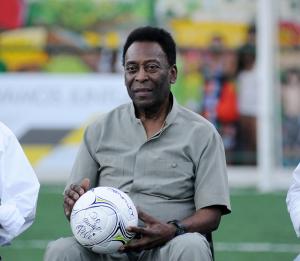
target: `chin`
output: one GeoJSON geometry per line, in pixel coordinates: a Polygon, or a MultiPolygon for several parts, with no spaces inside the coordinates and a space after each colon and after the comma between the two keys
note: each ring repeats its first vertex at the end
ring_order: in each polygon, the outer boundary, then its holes
{"type": "Polygon", "coordinates": [[[150,107],[154,105],[156,103],[152,100],[154,99],[145,98],[135,97],[133,100],[134,104],[138,106],[145,107],[150,107]]]}
{"type": "Polygon", "coordinates": [[[135,106],[138,108],[145,109],[151,108],[155,105],[153,103],[145,101],[134,101],[135,106]]]}

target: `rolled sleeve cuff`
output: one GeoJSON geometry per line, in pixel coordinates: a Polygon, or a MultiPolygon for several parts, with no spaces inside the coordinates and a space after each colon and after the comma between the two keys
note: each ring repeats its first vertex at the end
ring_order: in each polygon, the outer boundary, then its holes
{"type": "Polygon", "coordinates": [[[0,206],[0,223],[2,227],[7,233],[9,238],[14,237],[16,237],[21,231],[21,229],[25,222],[24,218],[14,204],[10,204],[8,203],[0,206]]]}

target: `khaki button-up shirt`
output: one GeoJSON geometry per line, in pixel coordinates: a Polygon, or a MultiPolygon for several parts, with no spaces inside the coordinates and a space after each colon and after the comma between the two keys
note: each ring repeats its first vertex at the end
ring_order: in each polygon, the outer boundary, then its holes
{"type": "Polygon", "coordinates": [[[135,116],[133,103],[125,104],[102,116],[87,128],[76,160],[68,182],[67,187],[72,183],[79,183],[85,177],[90,179],[92,187],[101,186],[110,186],[118,188],[129,194],[136,206],[162,221],[177,219],[181,220],[191,215],[198,209],[213,205],[222,205],[224,214],[230,212],[230,207],[228,185],[224,150],[221,138],[213,126],[201,116],[182,107],[174,99],[173,106],[161,130],[148,140],[144,128],[140,120],[135,116]]]}

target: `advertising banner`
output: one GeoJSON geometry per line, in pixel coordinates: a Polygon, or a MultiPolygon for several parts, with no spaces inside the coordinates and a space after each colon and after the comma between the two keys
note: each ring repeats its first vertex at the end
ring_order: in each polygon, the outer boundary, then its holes
{"type": "Polygon", "coordinates": [[[74,128],[78,127],[96,114],[105,112],[129,100],[125,85],[124,87],[122,76],[115,74],[92,74],[58,75],[52,76],[41,74],[5,74],[0,76],[0,119],[12,129],[19,137],[23,135],[27,129],[33,126],[39,128],[74,128]]]}
{"type": "Polygon", "coordinates": [[[94,120],[97,116],[110,110],[121,104],[129,101],[126,89],[124,85],[122,76],[117,74],[103,74],[99,75],[95,74],[56,75],[34,74],[6,74],[0,76],[0,120],[10,127],[19,139],[28,158],[35,169],[41,182],[64,182],[72,167],[78,149],[83,136],[84,130],[87,124],[94,120]]]}

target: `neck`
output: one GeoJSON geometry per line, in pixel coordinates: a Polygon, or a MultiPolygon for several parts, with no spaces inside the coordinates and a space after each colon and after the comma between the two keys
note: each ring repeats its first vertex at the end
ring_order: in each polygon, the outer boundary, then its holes
{"type": "Polygon", "coordinates": [[[161,119],[161,118],[165,119],[170,110],[171,110],[173,102],[173,98],[171,94],[169,94],[168,98],[165,99],[162,103],[150,106],[151,107],[138,107],[135,105],[134,104],[136,117],[143,121],[144,120],[154,120],[161,119]]]}
{"type": "Polygon", "coordinates": [[[170,103],[169,99],[166,99],[163,104],[162,104],[159,106],[157,106],[149,108],[141,108],[137,109],[137,115],[142,121],[145,120],[157,120],[162,118],[165,119],[169,111],[170,103]]]}
{"type": "Polygon", "coordinates": [[[163,126],[168,113],[169,113],[170,109],[171,109],[172,103],[170,99],[166,99],[166,101],[160,106],[158,108],[149,110],[150,109],[140,109],[136,110],[137,117],[140,119],[145,129],[148,138],[152,137],[152,136],[160,130],[163,126]]]}

